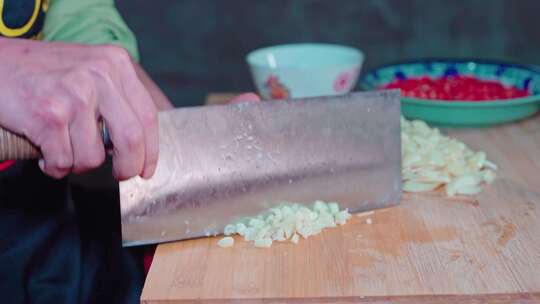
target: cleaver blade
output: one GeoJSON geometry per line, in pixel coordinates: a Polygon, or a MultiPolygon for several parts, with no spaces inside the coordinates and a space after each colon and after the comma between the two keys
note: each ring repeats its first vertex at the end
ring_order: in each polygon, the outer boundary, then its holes
{"type": "Polygon", "coordinates": [[[137,177],[121,182],[119,186],[123,246],[132,246],[181,240],[221,234],[225,226],[248,216],[254,216],[284,202],[291,202],[309,205],[318,200],[339,203],[341,209],[348,208],[350,212],[360,212],[398,205],[401,193],[400,93],[396,90],[372,92],[356,92],[345,95],[249,103],[181,108],[160,113],[160,153],[155,175],[147,180],[137,177]]]}

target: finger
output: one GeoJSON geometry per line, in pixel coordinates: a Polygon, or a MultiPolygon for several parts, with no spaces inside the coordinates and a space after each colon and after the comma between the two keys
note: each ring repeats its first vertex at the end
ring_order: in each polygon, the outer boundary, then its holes
{"type": "Polygon", "coordinates": [[[135,114],[122,94],[119,93],[111,81],[107,79],[98,79],[98,91],[100,94],[98,105],[98,110],[101,114],[107,126],[113,146],[113,172],[116,178],[120,180],[124,180],[140,174],[142,170],[145,158],[145,148],[143,128],[135,114]]]}
{"type": "Polygon", "coordinates": [[[58,179],[64,177],[71,171],[73,160],[72,149],[69,134],[68,126],[71,119],[71,111],[60,94],[51,94],[52,96],[42,100],[35,100],[35,109],[31,120],[26,121],[25,134],[31,142],[35,144],[41,150],[42,158],[39,162],[39,166],[44,173],[50,176],[58,179]]]}
{"type": "Polygon", "coordinates": [[[124,94],[129,97],[130,105],[133,112],[134,112],[143,128],[144,137],[145,155],[144,164],[140,174],[142,178],[151,178],[156,170],[159,153],[159,136],[158,113],[156,106],[150,95],[138,77],[135,69],[132,64],[131,66],[122,68],[122,73],[123,77],[121,77],[123,82],[124,94]]]}
{"type": "Polygon", "coordinates": [[[257,102],[261,101],[260,97],[256,94],[252,93],[246,93],[237,96],[233,98],[226,103],[230,104],[234,104],[248,102],[257,102]]]}
{"type": "Polygon", "coordinates": [[[70,125],[69,130],[72,145],[73,155],[73,173],[81,173],[98,167],[105,161],[105,151],[97,122],[95,104],[96,102],[82,101],[78,104],[83,104],[70,125]]]}
{"type": "Polygon", "coordinates": [[[44,134],[41,140],[37,140],[33,142],[39,142],[38,144],[42,153],[43,158],[39,162],[39,166],[44,173],[54,178],[60,179],[70,173],[73,163],[73,157],[69,133],[67,125],[63,126],[65,127],[57,128],[53,127],[44,134]]]}

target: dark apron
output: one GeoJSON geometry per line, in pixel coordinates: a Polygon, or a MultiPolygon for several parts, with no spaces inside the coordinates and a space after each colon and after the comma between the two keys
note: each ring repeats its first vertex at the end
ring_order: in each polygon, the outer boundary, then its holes
{"type": "Polygon", "coordinates": [[[0,293],[3,303],[138,303],[144,278],[140,252],[127,251],[121,247],[121,237],[119,219],[118,190],[107,166],[93,173],[78,179],[86,186],[80,186],[65,179],[60,181],[50,179],[40,172],[35,162],[17,162],[12,167],[0,173],[0,293]]]}
{"type": "MultiPolygon", "coordinates": [[[[138,303],[143,281],[143,263],[139,253],[121,248],[118,196],[118,184],[112,179],[110,162],[100,170],[76,180],[54,180],[42,174],[35,162],[17,162],[12,166],[0,172],[0,303],[138,303]]],[[[40,39],[42,27],[48,7],[48,0],[5,0],[1,3],[3,12],[0,16],[0,36],[15,38],[40,39]]]]}

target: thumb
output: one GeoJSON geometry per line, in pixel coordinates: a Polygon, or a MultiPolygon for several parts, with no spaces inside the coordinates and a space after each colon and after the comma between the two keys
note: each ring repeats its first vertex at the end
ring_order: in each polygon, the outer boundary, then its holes
{"type": "Polygon", "coordinates": [[[256,94],[252,93],[246,93],[237,96],[233,98],[226,103],[231,104],[232,104],[248,102],[259,102],[261,101],[260,97],[256,94]]]}

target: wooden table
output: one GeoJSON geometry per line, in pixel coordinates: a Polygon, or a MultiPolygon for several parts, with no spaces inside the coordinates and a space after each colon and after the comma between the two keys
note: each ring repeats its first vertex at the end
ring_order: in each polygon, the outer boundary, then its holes
{"type": "MultiPolygon", "coordinates": [[[[379,211],[367,216],[356,216],[345,226],[329,230],[296,245],[289,243],[277,243],[269,249],[259,249],[238,239],[234,248],[224,249],[216,245],[218,238],[210,238],[159,245],[141,297],[142,303],[414,303],[540,303],[540,118],[536,117],[523,122],[489,129],[454,132],[450,133],[473,148],[486,151],[489,159],[500,165],[499,175],[495,183],[489,186],[477,197],[446,198],[442,193],[405,194],[400,206],[379,211]],[[366,223],[368,216],[373,224],[366,223]]],[[[215,103],[224,100],[220,95],[212,95],[209,100],[215,103]]]]}

